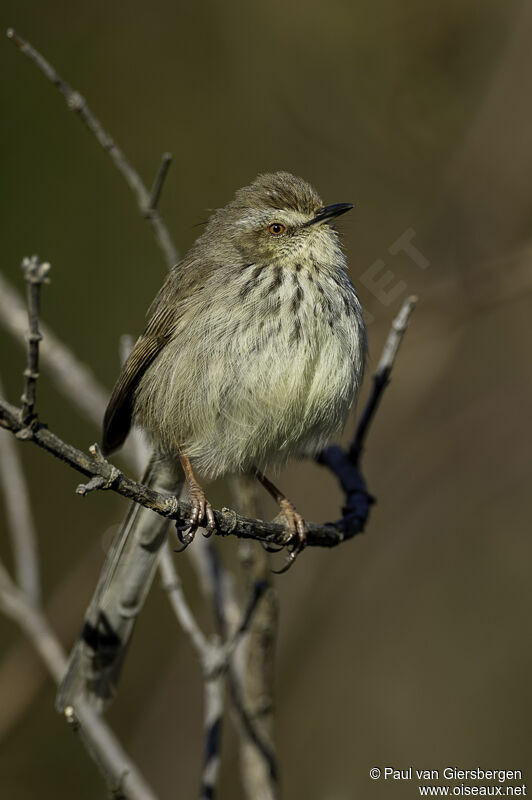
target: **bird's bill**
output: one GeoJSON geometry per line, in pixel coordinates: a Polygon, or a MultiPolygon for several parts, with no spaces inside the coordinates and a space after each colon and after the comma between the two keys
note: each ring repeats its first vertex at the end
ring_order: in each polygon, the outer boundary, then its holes
{"type": "Polygon", "coordinates": [[[318,209],[314,217],[302,226],[304,227],[323,222],[343,214],[355,207],[350,203],[338,203],[336,204],[332,204],[318,209]]]}

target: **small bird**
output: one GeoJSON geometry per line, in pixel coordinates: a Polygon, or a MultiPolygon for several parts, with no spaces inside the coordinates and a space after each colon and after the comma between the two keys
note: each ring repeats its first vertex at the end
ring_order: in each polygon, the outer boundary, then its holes
{"type": "Polygon", "coordinates": [[[170,271],[148,312],[147,325],[122,369],[105,414],[102,451],[108,455],[122,445],[133,422],[146,431],[160,457],[182,464],[193,512],[182,542],[188,544],[201,524],[208,536],[215,528],[214,513],[197,477],[211,479],[230,473],[253,472],[277,501],[293,535],[293,554],[305,544],[306,524],[293,505],[263,473],[293,456],[317,454],[344,423],[361,384],[366,352],[366,335],[360,303],[348,275],[334,219],[354,207],[349,202],[324,206],[316,191],[302,179],[285,172],[259,175],[252,184],[237,191],[233,200],[212,215],[204,231],[181,262],[170,271]]]}
{"type": "MultiPolygon", "coordinates": [[[[366,353],[366,335],[360,304],[349,278],[334,220],[353,207],[348,202],[325,206],[310,184],[286,172],[260,175],[250,186],[238,190],[233,201],[213,214],[205,229],[183,260],[170,271],[148,312],[148,322],[122,369],[105,414],[102,449],[107,455],[122,445],[133,423],[142,427],[152,440],[154,454],[143,480],[155,483],[167,474],[167,492],[184,476],[192,508],[188,528],[178,536],[187,547],[200,525],[208,536],[215,528],[215,516],[198,479],[239,472],[254,473],[277,501],[291,533],[286,571],[305,544],[306,524],[294,506],[263,473],[293,456],[318,453],[345,421],[361,383],[366,353]]],[[[56,699],[57,709],[63,712],[83,698],[100,711],[114,696],[134,624],[152,580],[167,522],[150,538],[150,547],[136,546],[135,531],[142,532],[140,506],[132,506],[109,551],[56,699]]]]}

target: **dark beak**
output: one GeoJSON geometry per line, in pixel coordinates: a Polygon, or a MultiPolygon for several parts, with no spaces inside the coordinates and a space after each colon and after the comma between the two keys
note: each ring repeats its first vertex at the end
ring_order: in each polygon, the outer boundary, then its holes
{"type": "Polygon", "coordinates": [[[305,223],[302,227],[307,227],[311,225],[323,222],[343,214],[355,207],[350,203],[338,203],[336,204],[332,204],[318,209],[315,216],[309,221],[305,223]]]}

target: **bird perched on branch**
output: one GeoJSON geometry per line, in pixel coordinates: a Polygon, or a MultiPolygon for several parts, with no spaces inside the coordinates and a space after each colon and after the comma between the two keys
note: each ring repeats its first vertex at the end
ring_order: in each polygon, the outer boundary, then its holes
{"type": "MultiPolygon", "coordinates": [[[[353,207],[348,202],[325,206],[310,184],[285,172],[259,176],[250,186],[240,189],[230,203],[213,214],[205,230],[182,261],[172,269],[149,310],[147,325],[124,365],[113,392],[104,418],[103,449],[106,455],[121,446],[134,422],[148,432],[155,452],[143,480],[169,492],[176,488],[177,470],[184,474],[192,511],[187,530],[178,533],[186,547],[200,525],[208,535],[215,527],[215,517],[198,480],[240,471],[253,472],[276,499],[292,533],[287,569],[305,544],[306,528],[303,518],[263,472],[295,455],[318,453],[344,421],[361,384],[366,348],[366,335],[360,305],[348,275],[334,220],[353,207]]],[[[146,526],[140,506],[133,505],[109,551],[57,696],[57,708],[65,712],[82,697],[100,710],[113,698],[134,625],[149,588],[166,531],[167,520],[150,516],[146,526]]]]}
{"type": "Polygon", "coordinates": [[[343,425],[361,382],[366,348],[366,337],[360,304],[348,276],[339,238],[331,223],[353,207],[349,202],[325,206],[313,188],[305,181],[284,171],[258,177],[251,185],[237,191],[234,200],[215,212],[185,258],[170,273],[149,309],[146,329],[135,345],[120,374],[106,412],[103,433],[103,453],[111,453],[123,443],[133,421],[146,430],[159,454],[182,464],[193,509],[184,541],[190,543],[199,524],[211,533],[215,526],[213,511],[196,476],[210,478],[241,471],[254,473],[278,502],[293,534],[296,550],[305,542],[305,523],[292,504],[263,474],[296,454],[312,455],[322,449],[336,430],[343,425]]]}
{"type": "Polygon", "coordinates": [[[182,463],[193,511],[183,541],[188,544],[201,524],[208,534],[215,528],[213,511],[196,476],[211,478],[242,471],[254,473],[278,502],[293,534],[293,553],[305,543],[305,521],[286,497],[265,477],[264,472],[298,454],[313,455],[325,446],[333,433],[343,425],[361,382],[366,350],[366,337],[360,304],[348,276],[338,234],[332,226],[335,219],[352,208],[350,202],[324,206],[316,191],[305,181],[286,172],[261,175],[250,185],[237,191],[234,199],[211,216],[206,228],[183,260],[171,270],[148,312],[148,323],[124,366],[112,394],[104,420],[103,449],[107,455],[123,444],[133,421],[146,430],[160,456],[182,463]]]}

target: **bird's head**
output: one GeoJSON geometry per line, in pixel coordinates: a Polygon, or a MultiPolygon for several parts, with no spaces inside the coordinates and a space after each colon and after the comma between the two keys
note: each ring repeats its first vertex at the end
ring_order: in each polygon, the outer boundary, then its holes
{"type": "Polygon", "coordinates": [[[288,267],[290,261],[305,258],[326,262],[335,260],[335,254],[340,252],[338,236],[331,224],[335,218],[353,208],[352,203],[338,203],[324,206],[320,197],[307,181],[286,172],[259,175],[252,184],[237,191],[233,200],[214,214],[209,221],[204,237],[221,247],[225,244],[237,250],[245,260],[256,263],[275,262],[286,262],[288,267]]]}

